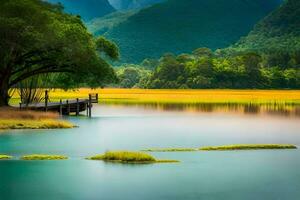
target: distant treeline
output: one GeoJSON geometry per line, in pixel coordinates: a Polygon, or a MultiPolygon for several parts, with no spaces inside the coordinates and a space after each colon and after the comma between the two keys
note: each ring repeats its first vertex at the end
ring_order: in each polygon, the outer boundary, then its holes
{"type": "Polygon", "coordinates": [[[240,89],[244,88],[271,89],[300,89],[300,51],[282,52],[278,51],[265,53],[241,52],[236,52],[232,49],[228,49],[218,50],[214,52],[207,48],[200,48],[195,50],[192,54],[182,54],[180,55],[166,54],[158,60],[145,59],[140,65],[125,64],[117,68],[117,73],[120,87],[129,88],[133,87],[155,89],[186,89],[227,88],[240,89]]]}

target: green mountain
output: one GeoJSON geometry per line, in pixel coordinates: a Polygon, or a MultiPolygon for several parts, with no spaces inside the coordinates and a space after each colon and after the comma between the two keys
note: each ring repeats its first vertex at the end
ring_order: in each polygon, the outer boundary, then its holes
{"type": "Polygon", "coordinates": [[[287,0],[277,9],[269,15],[256,25],[253,31],[246,37],[241,39],[233,48],[237,50],[250,50],[267,52],[274,51],[282,51],[291,52],[296,50],[300,51],[300,0],[287,0]]]}
{"type": "MultiPolygon", "coordinates": [[[[122,62],[139,62],[145,58],[150,57],[156,58],[167,52],[180,53],[185,52],[189,52],[199,47],[208,47],[214,49],[226,47],[239,40],[241,36],[246,36],[256,23],[268,14],[280,4],[278,0],[206,0],[168,0],[168,1],[151,6],[140,11],[120,22],[106,29],[105,36],[113,40],[120,46],[122,58],[122,62]]],[[[103,30],[97,33],[103,33],[103,30]]]]}
{"type": "Polygon", "coordinates": [[[80,15],[84,21],[88,21],[92,19],[101,17],[110,13],[114,12],[115,10],[108,1],[109,0],[48,0],[48,2],[53,3],[61,3],[64,7],[66,12],[77,15],[80,15]]]}

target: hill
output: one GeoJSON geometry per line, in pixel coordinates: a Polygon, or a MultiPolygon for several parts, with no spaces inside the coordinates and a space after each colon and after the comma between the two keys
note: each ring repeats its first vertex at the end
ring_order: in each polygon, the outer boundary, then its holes
{"type": "Polygon", "coordinates": [[[108,14],[114,12],[115,10],[108,1],[108,0],[61,0],[48,0],[49,2],[54,3],[61,3],[64,7],[66,12],[73,14],[80,15],[84,21],[88,21],[94,18],[98,18],[108,14]]]}
{"type": "Polygon", "coordinates": [[[290,52],[295,51],[300,51],[300,0],[287,0],[277,9],[257,24],[254,29],[247,37],[241,39],[233,48],[240,51],[243,50],[247,50],[267,52],[282,51],[290,52]]]}
{"type": "Polygon", "coordinates": [[[241,36],[246,36],[256,23],[268,14],[280,4],[278,0],[230,0],[168,0],[168,1],[143,9],[129,17],[125,20],[118,24],[109,28],[105,34],[105,36],[113,40],[120,46],[122,58],[122,62],[139,62],[145,58],[150,57],[156,58],[167,52],[180,53],[185,52],[189,52],[199,47],[205,46],[214,49],[226,47],[239,40],[241,36]]]}

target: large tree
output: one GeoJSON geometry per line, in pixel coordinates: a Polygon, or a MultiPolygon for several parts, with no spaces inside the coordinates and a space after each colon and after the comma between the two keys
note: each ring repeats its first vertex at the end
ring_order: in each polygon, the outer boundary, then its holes
{"type": "Polygon", "coordinates": [[[101,37],[96,39],[89,33],[79,17],[70,15],[63,12],[63,8],[59,5],[50,4],[41,0],[0,0],[0,106],[8,105],[9,97],[9,89],[14,87],[20,82],[38,75],[53,73],[58,74],[58,77],[63,80],[69,80],[64,82],[68,84],[75,84],[85,83],[86,86],[96,86],[112,81],[115,77],[113,70],[103,57],[109,57],[113,59],[117,59],[119,55],[116,45],[101,37]]]}

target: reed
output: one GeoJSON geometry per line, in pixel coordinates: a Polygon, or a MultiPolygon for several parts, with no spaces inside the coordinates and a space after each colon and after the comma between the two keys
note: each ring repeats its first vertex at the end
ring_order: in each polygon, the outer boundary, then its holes
{"type": "Polygon", "coordinates": [[[71,123],[66,121],[50,119],[33,120],[13,119],[0,119],[0,130],[15,129],[61,129],[74,128],[75,126],[71,123]]]}
{"type": "Polygon", "coordinates": [[[64,160],[68,159],[68,157],[61,155],[48,155],[38,154],[35,154],[31,155],[26,155],[21,157],[21,160],[64,160]]]}
{"type": "MultiPolygon", "coordinates": [[[[288,105],[300,104],[300,90],[223,90],[219,89],[209,90],[180,90],[162,89],[158,90],[146,89],[98,89],[90,90],[92,89],[80,88],[82,89],[66,91],[58,89],[50,92],[50,96],[53,101],[61,99],[82,98],[87,98],[89,93],[99,93],[101,97],[100,99],[100,103],[109,103],[132,104],[163,103],[168,104],[166,103],[177,104],[175,103],[194,104],[204,103],[211,104],[243,104],[266,105],[274,104],[279,105],[281,104],[288,105]]],[[[19,97],[16,92],[11,102],[18,102],[19,97]]]]}
{"type": "Polygon", "coordinates": [[[9,107],[3,107],[5,108],[0,108],[0,119],[22,119],[27,120],[25,119],[31,120],[50,119],[55,119],[59,117],[58,113],[48,112],[42,112],[26,110],[20,110],[15,108],[9,107]]]}
{"type": "Polygon", "coordinates": [[[112,151],[110,152],[106,152],[106,153],[102,155],[98,155],[91,157],[90,157],[86,159],[93,160],[102,160],[108,162],[131,163],[136,164],[158,163],[171,163],[178,162],[180,161],[170,160],[158,160],[156,159],[152,156],[148,154],[140,152],[119,151],[112,151]]]}

